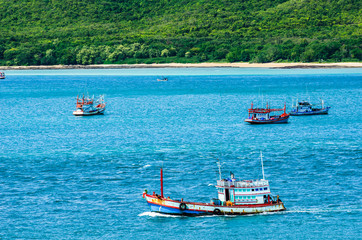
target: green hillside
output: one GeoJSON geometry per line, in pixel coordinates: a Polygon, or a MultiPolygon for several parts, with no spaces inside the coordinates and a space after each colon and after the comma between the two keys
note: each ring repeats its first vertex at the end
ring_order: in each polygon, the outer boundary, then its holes
{"type": "Polygon", "coordinates": [[[181,62],[228,61],[262,62],[281,61],[303,62],[344,61],[362,61],[362,21],[362,1],[358,0],[196,0],[0,0],[0,65],[29,65],[74,64],[181,62]]]}

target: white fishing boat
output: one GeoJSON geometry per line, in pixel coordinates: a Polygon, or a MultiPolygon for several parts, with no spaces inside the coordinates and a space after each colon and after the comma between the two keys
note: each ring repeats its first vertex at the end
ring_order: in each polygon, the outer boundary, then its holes
{"type": "Polygon", "coordinates": [[[262,157],[261,155],[263,178],[258,180],[239,180],[235,178],[233,173],[231,173],[230,178],[221,179],[220,163],[219,166],[219,170],[220,178],[215,186],[218,194],[218,198],[213,198],[210,203],[203,203],[172,199],[169,197],[165,197],[163,193],[163,171],[161,167],[161,194],[159,195],[154,192],[150,195],[146,189],[142,196],[147,202],[152,212],[157,212],[165,214],[186,215],[192,216],[209,215],[242,215],[269,212],[283,211],[286,209],[278,195],[276,196],[272,195],[270,190],[269,181],[265,179],[262,157]]]}
{"type": "Polygon", "coordinates": [[[291,116],[319,115],[328,114],[328,112],[330,108],[329,106],[324,106],[324,102],[325,101],[321,100],[321,104],[317,105],[313,105],[311,104],[307,101],[298,101],[297,99],[296,105],[294,105],[292,106],[292,110],[290,113],[291,116]]]}
{"type": "Polygon", "coordinates": [[[5,79],[6,77],[4,72],[0,72],[0,79],[5,79]]]}

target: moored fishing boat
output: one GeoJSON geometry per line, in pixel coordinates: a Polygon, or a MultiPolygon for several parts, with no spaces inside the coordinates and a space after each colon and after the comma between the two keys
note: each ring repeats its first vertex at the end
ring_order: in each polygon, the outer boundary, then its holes
{"type": "Polygon", "coordinates": [[[292,106],[292,110],[290,113],[291,116],[298,116],[315,115],[319,115],[328,114],[328,112],[330,108],[329,106],[324,106],[324,102],[322,99],[320,105],[313,105],[306,101],[300,101],[299,103],[298,99],[296,105],[294,105],[292,106]]]}
{"type": "Polygon", "coordinates": [[[289,114],[286,113],[286,108],[285,104],[283,109],[271,109],[267,104],[266,108],[254,108],[252,102],[250,110],[249,108],[248,111],[249,115],[248,118],[244,121],[253,124],[268,124],[283,123],[287,123],[289,118],[289,114]],[[284,111],[283,114],[279,115],[271,115],[272,112],[276,112],[279,111],[284,111]]]}
{"type": "Polygon", "coordinates": [[[0,79],[5,79],[6,77],[4,72],[0,72],[0,79]]]}
{"type": "Polygon", "coordinates": [[[105,97],[101,96],[95,101],[93,97],[92,98],[83,95],[80,99],[77,95],[77,102],[76,106],[77,110],[73,112],[73,115],[78,116],[87,116],[104,114],[105,109],[106,107],[106,103],[104,102],[104,98],[105,97]]]}
{"type": "Polygon", "coordinates": [[[218,194],[218,198],[213,198],[210,203],[188,202],[189,201],[171,199],[170,197],[165,197],[163,193],[163,171],[161,167],[161,194],[148,194],[146,189],[142,196],[145,198],[152,212],[157,212],[165,214],[186,215],[192,216],[209,215],[242,215],[269,212],[285,211],[284,205],[279,196],[273,196],[270,191],[269,181],[265,179],[263,169],[263,179],[257,180],[237,180],[231,172],[230,178],[222,179],[221,178],[220,164],[219,166],[220,178],[217,182],[216,186],[218,194]]]}

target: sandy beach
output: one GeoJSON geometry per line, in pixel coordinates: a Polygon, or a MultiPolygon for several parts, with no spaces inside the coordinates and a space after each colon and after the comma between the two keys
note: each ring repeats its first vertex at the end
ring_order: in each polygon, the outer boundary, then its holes
{"type": "Polygon", "coordinates": [[[362,68],[362,62],[345,62],[341,63],[183,63],[145,64],[110,64],[88,65],[53,65],[31,66],[0,66],[0,70],[30,70],[53,69],[120,69],[143,68],[212,68],[221,67],[244,68],[362,68]]]}

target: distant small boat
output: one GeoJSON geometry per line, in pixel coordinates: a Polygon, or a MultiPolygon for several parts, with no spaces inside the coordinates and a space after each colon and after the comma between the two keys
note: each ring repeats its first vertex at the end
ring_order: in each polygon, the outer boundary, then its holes
{"type": "Polygon", "coordinates": [[[0,79],[5,79],[6,77],[4,72],[0,72],[0,79]]]}
{"type": "Polygon", "coordinates": [[[289,114],[286,113],[286,107],[285,105],[283,109],[271,109],[267,104],[266,108],[253,108],[253,102],[250,109],[248,109],[249,115],[249,117],[244,121],[253,124],[270,124],[287,123],[289,118],[289,114]],[[277,111],[284,111],[284,113],[280,115],[271,115],[272,112],[276,112],[277,111]]]}
{"type": "Polygon", "coordinates": [[[168,81],[168,78],[164,77],[157,79],[157,81],[168,81]]]}
{"type": "Polygon", "coordinates": [[[73,115],[78,116],[84,116],[99,115],[104,114],[104,113],[106,106],[103,95],[102,97],[101,95],[95,102],[93,96],[92,98],[83,95],[82,99],[77,96],[77,105],[76,103],[77,110],[73,112],[73,115]]]}
{"type": "Polygon", "coordinates": [[[295,106],[293,106],[292,110],[290,113],[291,116],[298,116],[315,115],[319,115],[328,114],[328,112],[330,108],[329,106],[325,107],[324,105],[324,101],[322,99],[320,105],[313,105],[306,101],[300,101],[299,103],[297,99],[297,102],[295,106]]]}

